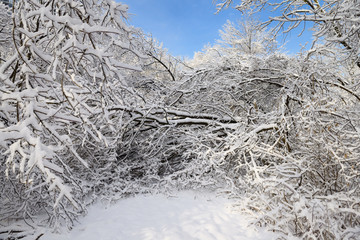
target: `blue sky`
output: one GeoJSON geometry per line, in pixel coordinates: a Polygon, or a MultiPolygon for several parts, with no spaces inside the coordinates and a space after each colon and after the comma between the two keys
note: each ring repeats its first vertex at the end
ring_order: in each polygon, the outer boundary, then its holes
{"type": "MultiPolygon", "coordinates": [[[[202,50],[207,43],[214,44],[219,37],[219,31],[228,19],[234,22],[241,19],[241,15],[239,11],[230,8],[215,15],[216,7],[211,0],[130,0],[128,1],[122,1],[129,6],[129,12],[130,16],[129,23],[134,26],[142,28],[144,32],[151,33],[154,38],[163,43],[163,46],[168,49],[172,55],[192,58],[194,52],[202,50]]],[[[299,38],[296,32],[292,32],[287,36],[286,41],[289,42],[286,46],[287,51],[292,54],[297,52],[300,48],[299,44],[312,43],[308,33],[299,38]]],[[[263,15],[256,16],[261,20],[265,20],[269,16],[263,15]]],[[[283,44],[281,36],[279,45],[283,44]]]]}

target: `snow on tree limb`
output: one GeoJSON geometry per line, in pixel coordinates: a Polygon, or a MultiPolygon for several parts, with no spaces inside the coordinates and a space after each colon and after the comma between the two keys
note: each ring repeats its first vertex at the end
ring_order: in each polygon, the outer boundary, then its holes
{"type": "MultiPolygon", "coordinates": [[[[9,180],[14,176],[29,188],[29,193],[40,190],[35,185],[42,186],[42,182],[46,183],[48,194],[56,196],[52,208],[57,209],[63,205],[65,199],[80,212],[81,207],[74,197],[75,189],[70,187],[68,183],[78,181],[72,174],[71,169],[84,167],[89,170],[89,159],[83,159],[84,152],[89,151],[83,142],[91,139],[97,143],[99,149],[110,146],[105,132],[100,128],[110,123],[94,112],[100,109],[104,109],[107,104],[120,104],[110,96],[120,95],[118,90],[111,87],[120,86],[129,90],[127,94],[132,99],[133,92],[124,79],[127,70],[140,71],[141,66],[123,61],[120,56],[124,55],[137,61],[145,56],[133,46],[131,38],[133,30],[124,23],[127,6],[110,1],[94,2],[93,1],[17,1],[13,11],[13,42],[15,49],[12,56],[0,65],[0,117],[0,147],[5,156],[6,174],[9,180]]],[[[65,206],[65,213],[69,210],[65,206]]]]}

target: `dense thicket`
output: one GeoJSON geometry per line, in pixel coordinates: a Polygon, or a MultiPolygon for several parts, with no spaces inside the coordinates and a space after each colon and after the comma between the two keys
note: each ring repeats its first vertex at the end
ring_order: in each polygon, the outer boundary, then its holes
{"type": "MultiPolygon", "coordinates": [[[[289,57],[274,51],[275,42],[265,30],[259,35],[253,22],[237,25],[229,22],[224,27],[219,43],[196,54],[193,60],[183,63],[172,57],[154,41],[126,24],[127,6],[109,1],[34,1],[24,0],[17,2],[13,10],[12,29],[6,27],[0,34],[0,44],[3,38],[9,45],[0,66],[0,183],[0,225],[5,231],[15,230],[12,223],[19,223],[19,219],[32,226],[40,224],[55,226],[65,224],[71,228],[74,219],[85,211],[88,204],[100,199],[114,200],[133,194],[191,188],[210,188],[239,198],[239,209],[254,216],[254,223],[278,232],[285,240],[291,236],[310,239],[355,239],[359,233],[360,177],[359,100],[357,59],[354,51],[340,51],[341,48],[324,45],[296,57],[289,57]],[[340,56],[348,61],[338,61],[340,56]]],[[[10,21],[10,15],[2,14],[0,24],[10,21]]]]}
{"type": "MultiPolygon", "coordinates": [[[[313,22],[315,40],[311,49],[292,63],[280,93],[281,99],[277,109],[264,119],[275,116],[276,127],[272,134],[268,133],[256,141],[250,149],[242,147],[240,152],[252,162],[254,168],[255,184],[251,189],[244,208],[261,215],[256,222],[283,233],[285,238],[292,235],[305,239],[356,239],[359,235],[359,166],[358,162],[360,141],[358,133],[359,125],[359,51],[360,7],[358,1],[284,1],[278,2],[260,1],[241,1],[234,7],[242,12],[252,13],[266,9],[281,11],[279,16],[271,18],[266,24],[277,22],[275,29],[279,31],[283,28],[287,32],[307,22],[313,22]]],[[[218,8],[222,9],[232,5],[233,1],[219,1],[218,8]]]]}

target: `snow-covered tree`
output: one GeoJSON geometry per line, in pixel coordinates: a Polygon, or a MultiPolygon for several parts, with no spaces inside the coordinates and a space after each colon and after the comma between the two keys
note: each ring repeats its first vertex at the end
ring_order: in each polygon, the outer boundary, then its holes
{"type": "Polygon", "coordinates": [[[359,218],[358,198],[360,193],[357,187],[360,168],[356,161],[359,156],[359,138],[357,131],[359,124],[359,96],[354,88],[347,87],[343,81],[349,81],[349,77],[337,60],[324,55],[314,55],[310,58],[291,58],[277,53],[264,58],[254,58],[246,64],[252,68],[245,67],[239,62],[228,62],[219,60],[211,67],[209,62],[187,79],[185,88],[189,87],[187,98],[183,103],[192,107],[193,111],[202,111],[230,117],[228,121],[218,122],[214,119],[213,124],[198,131],[192,130],[191,140],[187,140],[187,155],[191,155],[196,163],[189,175],[196,175],[200,185],[226,183],[223,189],[241,198],[240,203],[241,209],[256,217],[255,223],[282,234],[285,239],[294,236],[307,239],[330,239],[353,238],[358,234],[359,218]]]}
{"type": "MultiPolygon", "coordinates": [[[[168,54],[156,43],[125,23],[128,6],[108,1],[44,1],[20,0],[14,8],[12,36],[13,52],[0,67],[0,172],[0,204],[0,214],[9,223],[19,216],[30,224],[33,217],[47,212],[51,225],[64,221],[70,225],[76,215],[85,210],[83,206],[97,198],[112,200],[137,193],[189,188],[193,189],[205,187],[240,196],[243,210],[256,216],[255,223],[282,233],[284,238],[295,236],[311,239],[335,239],[357,237],[359,224],[359,156],[359,110],[358,75],[336,59],[340,54],[354,60],[355,53],[320,46],[302,56],[292,57],[257,47],[268,40],[249,31],[241,31],[230,22],[224,27],[222,43],[209,47],[179,69],[179,61],[168,54]],[[239,51],[233,55],[233,47],[239,51]]],[[[254,27],[245,24],[244,30],[254,27]]]]}
{"type": "Polygon", "coordinates": [[[251,19],[244,21],[238,21],[236,24],[228,20],[226,24],[219,31],[219,35],[220,39],[218,39],[216,44],[212,45],[208,44],[201,52],[196,52],[191,60],[188,61],[189,65],[198,68],[211,68],[217,66],[221,66],[228,68],[224,65],[233,66],[237,66],[241,65],[245,68],[251,68],[256,67],[256,62],[259,56],[265,57],[280,51],[276,50],[277,43],[275,39],[271,36],[271,32],[264,28],[259,27],[259,23],[256,21],[251,19]]]}
{"type": "MultiPolygon", "coordinates": [[[[360,193],[357,187],[360,169],[355,159],[359,156],[358,145],[360,141],[358,137],[359,119],[359,103],[360,97],[357,85],[359,78],[358,66],[359,60],[359,24],[358,17],[360,8],[358,1],[334,1],[330,2],[310,1],[284,1],[280,3],[265,1],[243,1],[235,7],[243,12],[263,10],[265,6],[282,11],[282,15],[270,19],[270,22],[278,22],[278,28],[287,27],[287,31],[307,21],[314,22],[316,30],[314,36],[320,39],[311,50],[296,59],[290,59],[280,72],[284,79],[279,83],[278,101],[271,110],[258,115],[251,124],[255,130],[243,140],[244,132],[249,132],[246,128],[235,134],[230,135],[225,147],[218,154],[214,153],[213,158],[220,158],[225,162],[230,159],[238,160],[237,167],[244,176],[240,185],[252,187],[243,189],[247,192],[244,202],[243,209],[252,213],[261,214],[256,223],[282,233],[286,239],[291,235],[306,239],[353,239],[359,234],[360,216],[358,197],[360,193]],[[261,123],[275,124],[263,131],[261,123]]],[[[229,7],[232,1],[220,1],[219,8],[229,7]]],[[[264,103],[255,102],[260,110],[264,103]]]]}
{"type": "Polygon", "coordinates": [[[140,58],[146,57],[136,50],[138,44],[132,29],[125,24],[124,20],[127,16],[127,6],[109,1],[94,2],[90,1],[17,1],[13,11],[13,44],[15,51],[0,67],[0,121],[1,183],[2,193],[0,197],[2,218],[12,219],[21,216],[26,220],[31,216],[47,210],[50,224],[58,223],[63,218],[71,224],[73,216],[82,211],[83,203],[79,202],[89,184],[83,183],[94,171],[96,164],[99,168],[108,161],[114,161],[110,153],[116,151],[121,130],[121,114],[109,111],[109,106],[125,105],[133,105],[142,100],[126,81],[126,77],[132,71],[139,71],[140,58]]]}
{"type": "Polygon", "coordinates": [[[326,41],[325,45],[327,50],[334,47],[340,48],[352,62],[360,67],[359,53],[360,45],[360,22],[359,18],[360,12],[360,4],[357,0],[349,1],[344,0],[326,1],[311,0],[307,1],[289,1],[273,2],[265,0],[246,0],[240,1],[226,0],[214,1],[218,2],[217,6],[219,10],[229,7],[234,3],[236,9],[243,13],[252,13],[262,11],[269,9],[277,11],[281,13],[276,17],[271,17],[267,23],[278,22],[275,32],[279,32],[282,28],[286,33],[300,26],[306,28],[306,22],[312,22],[315,28],[314,35],[317,39],[323,39],[326,41]]]}
{"type": "Polygon", "coordinates": [[[256,55],[270,53],[274,51],[276,47],[276,42],[269,32],[259,27],[259,23],[253,20],[237,21],[236,24],[228,20],[227,22],[220,31],[220,38],[219,43],[225,46],[228,51],[236,52],[241,54],[256,55]]]}
{"type": "Polygon", "coordinates": [[[6,58],[7,58],[12,49],[11,44],[11,37],[12,39],[11,31],[12,21],[11,16],[11,12],[8,7],[1,2],[0,3],[0,63],[4,62],[6,58]]]}

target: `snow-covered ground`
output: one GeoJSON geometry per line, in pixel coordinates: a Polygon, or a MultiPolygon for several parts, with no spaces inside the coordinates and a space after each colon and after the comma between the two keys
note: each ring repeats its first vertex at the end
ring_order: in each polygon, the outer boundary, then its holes
{"type": "Polygon", "coordinates": [[[275,235],[263,230],[259,230],[249,226],[249,220],[242,214],[234,210],[231,206],[233,201],[222,197],[218,197],[213,193],[187,192],[178,193],[171,197],[160,195],[151,195],[147,196],[141,195],[135,197],[122,200],[112,205],[97,204],[89,208],[89,212],[74,228],[71,232],[59,235],[47,233],[43,236],[44,239],[57,240],[69,240],[71,239],[82,240],[193,240],[197,239],[202,240],[263,240],[276,239],[275,235]]]}

